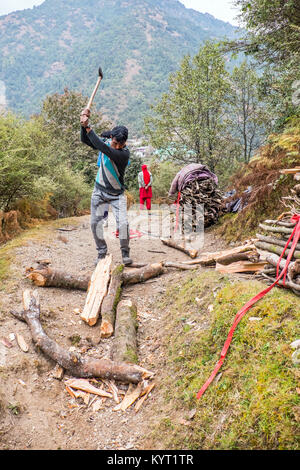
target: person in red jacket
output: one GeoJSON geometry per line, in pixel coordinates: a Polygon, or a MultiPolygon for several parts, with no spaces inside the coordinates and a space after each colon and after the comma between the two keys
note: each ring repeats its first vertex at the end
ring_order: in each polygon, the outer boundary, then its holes
{"type": "Polygon", "coordinates": [[[144,209],[144,205],[146,201],[146,205],[147,211],[151,209],[152,187],[152,176],[151,172],[148,171],[146,163],[141,166],[142,171],[138,174],[138,179],[140,195],[140,209],[144,209]]]}

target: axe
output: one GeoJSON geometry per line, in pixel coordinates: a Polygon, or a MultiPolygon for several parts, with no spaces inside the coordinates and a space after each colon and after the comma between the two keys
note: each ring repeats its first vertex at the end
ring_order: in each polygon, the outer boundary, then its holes
{"type": "Polygon", "coordinates": [[[103,77],[103,73],[101,67],[99,67],[98,72],[98,79],[94,89],[87,104],[86,109],[91,109],[92,103],[93,101],[99,86],[103,77]]]}

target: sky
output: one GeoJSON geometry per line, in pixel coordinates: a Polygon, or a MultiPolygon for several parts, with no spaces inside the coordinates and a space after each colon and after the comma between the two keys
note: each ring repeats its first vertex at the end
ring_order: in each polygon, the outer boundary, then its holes
{"type": "MultiPolygon", "coordinates": [[[[209,13],[215,17],[224,21],[227,21],[235,25],[239,25],[235,17],[237,14],[237,10],[233,6],[233,0],[179,0],[188,8],[193,8],[193,9],[203,13],[209,13]]],[[[19,10],[23,10],[29,8],[40,5],[45,0],[0,0],[0,16],[7,14],[13,11],[19,10]]]]}

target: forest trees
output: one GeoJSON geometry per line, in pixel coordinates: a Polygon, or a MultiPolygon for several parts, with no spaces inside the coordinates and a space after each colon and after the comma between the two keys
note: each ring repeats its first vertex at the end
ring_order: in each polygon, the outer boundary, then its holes
{"type": "Polygon", "coordinates": [[[270,118],[266,108],[266,104],[261,101],[259,86],[259,78],[252,66],[251,67],[245,60],[241,65],[234,68],[231,77],[231,82],[232,92],[230,97],[229,110],[227,120],[231,135],[236,138],[240,151],[240,160],[245,163],[249,162],[255,150],[262,144],[265,139],[268,122],[270,118]]]}
{"type": "Polygon", "coordinates": [[[240,40],[227,42],[224,50],[243,52],[251,55],[262,68],[261,85],[262,96],[273,116],[273,131],[281,130],[292,116],[299,116],[300,109],[299,104],[300,84],[300,70],[299,66],[300,56],[300,7],[299,0],[275,0],[271,1],[265,0],[235,0],[235,4],[241,11],[240,16],[246,28],[246,36],[240,40]]]}
{"type": "MultiPolygon", "coordinates": [[[[94,179],[95,171],[95,151],[86,145],[78,145],[80,142],[80,135],[79,116],[82,109],[86,106],[87,98],[80,93],[65,89],[63,94],[56,93],[47,97],[43,103],[41,114],[45,128],[50,137],[50,141],[57,159],[60,160],[68,161],[75,172],[83,172],[87,183],[91,183],[94,179]]],[[[102,114],[98,111],[92,109],[91,120],[95,132],[100,135],[102,131],[111,129],[112,125],[109,121],[104,119],[102,114]]]]}
{"type": "MultiPolygon", "coordinates": [[[[82,209],[89,208],[92,185],[96,171],[97,152],[80,143],[80,134],[79,115],[87,100],[80,94],[71,91],[65,90],[63,94],[55,94],[47,97],[43,104],[41,115],[36,115],[26,120],[9,113],[0,114],[0,211],[8,211],[14,209],[18,209],[26,213],[28,217],[44,218],[49,216],[48,209],[60,217],[65,217],[80,214],[82,209]]],[[[110,128],[111,124],[105,120],[99,112],[92,112],[92,118],[93,126],[97,132],[110,128]]]]}
{"type": "Polygon", "coordinates": [[[195,57],[185,56],[178,71],[170,76],[170,88],[168,93],[163,94],[161,101],[153,108],[154,114],[145,119],[145,130],[153,146],[165,150],[176,160],[185,163],[192,161],[199,162],[206,164],[214,171],[220,156],[221,149],[224,132],[224,119],[225,112],[224,103],[228,101],[230,88],[228,72],[225,67],[225,61],[220,52],[217,45],[207,41],[204,46],[195,57]]]}
{"type": "Polygon", "coordinates": [[[193,162],[205,164],[213,171],[218,172],[220,176],[227,177],[229,166],[232,170],[238,162],[248,162],[253,155],[254,150],[262,144],[265,136],[266,125],[269,119],[265,104],[261,100],[259,94],[259,79],[252,65],[243,62],[240,66],[236,66],[230,75],[225,66],[225,58],[220,45],[207,41],[194,58],[188,56],[184,57],[179,70],[170,77],[170,85],[169,92],[164,94],[160,102],[152,108],[153,114],[145,119],[145,130],[151,144],[169,154],[171,160],[187,164],[193,162]]]}

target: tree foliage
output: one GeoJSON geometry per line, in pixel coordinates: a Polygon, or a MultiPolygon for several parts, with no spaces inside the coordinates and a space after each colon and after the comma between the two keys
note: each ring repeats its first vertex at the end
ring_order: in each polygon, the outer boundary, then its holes
{"type": "Polygon", "coordinates": [[[153,108],[154,114],[145,119],[145,131],[154,147],[163,149],[178,161],[185,162],[193,161],[208,164],[213,171],[220,158],[222,139],[225,129],[224,124],[225,108],[224,104],[228,101],[230,88],[229,75],[225,67],[225,60],[220,51],[218,45],[208,41],[192,59],[189,55],[184,57],[179,70],[170,76],[170,88],[168,93],[163,94],[161,101],[153,108]]]}
{"type": "MultiPolygon", "coordinates": [[[[81,111],[86,105],[88,99],[79,93],[65,89],[63,94],[56,93],[47,97],[43,103],[41,115],[44,125],[46,131],[49,135],[49,146],[59,162],[60,160],[69,162],[72,168],[75,172],[81,171],[84,173],[87,183],[91,183],[94,179],[96,166],[95,163],[95,151],[89,147],[80,143],[80,133],[79,116],[81,111]]],[[[99,111],[92,109],[91,116],[91,122],[96,133],[101,134],[102,131],[111,129],[112,125],[99,111]]]]}

